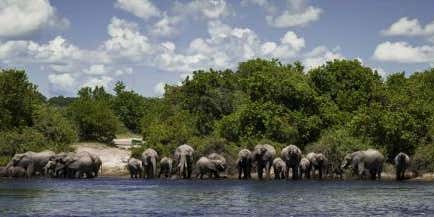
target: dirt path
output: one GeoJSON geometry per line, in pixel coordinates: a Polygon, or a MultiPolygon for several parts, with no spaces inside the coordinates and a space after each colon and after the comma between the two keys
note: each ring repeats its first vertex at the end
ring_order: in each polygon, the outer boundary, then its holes
{"type": "Polygon", "coordinates": [[[121,149],[113,147],[108,146],[104,144],[98,143],[78,143],[73,146],[76,152],[86,151],[94,154],[100,157],[102,161],[102,176],[123,176],[128,174],[126,167],[126,163],[131,153],[129,150],[121,149]]]}

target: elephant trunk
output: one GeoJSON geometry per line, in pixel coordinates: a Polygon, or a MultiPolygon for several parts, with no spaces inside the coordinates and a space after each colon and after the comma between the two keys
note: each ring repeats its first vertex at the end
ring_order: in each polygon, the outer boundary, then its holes
{"type": "Polygon", "coordinates": [[[180,176],[183,176],[184,172],[184,168],[185,170],[187,166],[186,157],[185,155],[181,155],[179,164],[178,165],[178,166],[180,170],[180,176]]]}

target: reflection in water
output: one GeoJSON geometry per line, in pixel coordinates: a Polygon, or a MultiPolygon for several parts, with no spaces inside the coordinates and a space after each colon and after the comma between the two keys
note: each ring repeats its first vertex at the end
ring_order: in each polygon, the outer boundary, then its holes
{"type": "Polygon", "coordinates": [[[93,180],[60,180],[44,179],[22,180],[0,180],[0,216],[176,216],[198,216],[202,215],[213,216],[318,216],[415,216],[419,215],[434,216],[434,183],[420,182],[392,182],[356,181],[267,181],[209,180],[205,181],[193,180],[134,180],[110,178],[100,178],[93,180]]]}

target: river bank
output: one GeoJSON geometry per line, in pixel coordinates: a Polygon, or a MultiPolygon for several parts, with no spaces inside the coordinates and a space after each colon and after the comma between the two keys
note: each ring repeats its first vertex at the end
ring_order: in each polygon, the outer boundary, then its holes
{"type": "MultiPolygon", "coordinates": [[[[102,161],[102,172],[101,176],[106,177],[113,177],[128,178],[129,174],[126,167],[127,161],[131,155],[131,151],[127,149],[123,149],[112,146],[106,144],[91,142],[83,142],[81,143],[77,143],[72,146],[75,152],[87,151],[100,157],[102,161]]],[[[434,181],[434,173],[427,173],[419,174],[419,176],[414,176],[414,174],[409,173],[405,176],[409,177],[406,181],[434,181]]],[[[395,174],[392,172],[382,172],[382,180],[395,180],[395,174]]],[[[235,174],[228,174],[225,179],[238,179],[238,176],[235,174]]],[[[252,174],[253,179],[257,179],[256,174],[252,174]]],[[[346,180],[351,180],[354,178],[343,178],[346,180]]],[[[391,164],[387,168],[391,169],[391,164]]],[[[325,179],[331,179],[330,177],[325,179]]]]}

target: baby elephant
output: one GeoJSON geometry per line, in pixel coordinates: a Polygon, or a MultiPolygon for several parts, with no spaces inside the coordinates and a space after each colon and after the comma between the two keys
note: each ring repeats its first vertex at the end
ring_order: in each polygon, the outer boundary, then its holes
{"type": "Polygon", "coordinates": [[[206,173],[208,176],[208,178],[212,178],[214,175],[214,178],[219,178],[219,172],[223,172],[225,169],[224,164],[225,163],[219,160],[212,160],[206,157],[202,157],[197,161],[196,165],[196,169],[197,168],[199,172],[198,171],[197,177],[201,176],[200,177],[200,179],[203,179],[203,177],[206,173]]]}
{"type": "Polygon", "coordinates": [[[410,163],[410,157],[406,154],[402,152],[401,152],[395,157],[394,161],[396,169],[396,179],[399,180],[403,180],[405,177],[405,172],[408,167],[409,167],[410,163]]]}
{"type": "Polygon", "coordinates": [[[299,169],[300,173],[300,178],[303,178],[303,173],[305,178],[310,179],[311,164],[309,160],[307,158],[303,157],[300,161],[299,169]]]}
{"type": "Polygon", "coordinates": [[[128,161],[127,166],[131,178],[142,178],[142,175],[144,170],[142,165],[142,161],[138,159],[134,158],[130,158],[128,161]]]}
{"type": "Polygon", "coordinates": [[[286,164],[280,157],[273,159],[273,167],[275,179],[285,179],[286,165],[286,164]]]}
{"type": "Polygon", "coordinates": [[[163,157],[160,161],[160,170],[159,176],[160,178],[162,174],[167,178],[172,176],[173,171],[173,159],[167,157],[163,157]]]}

